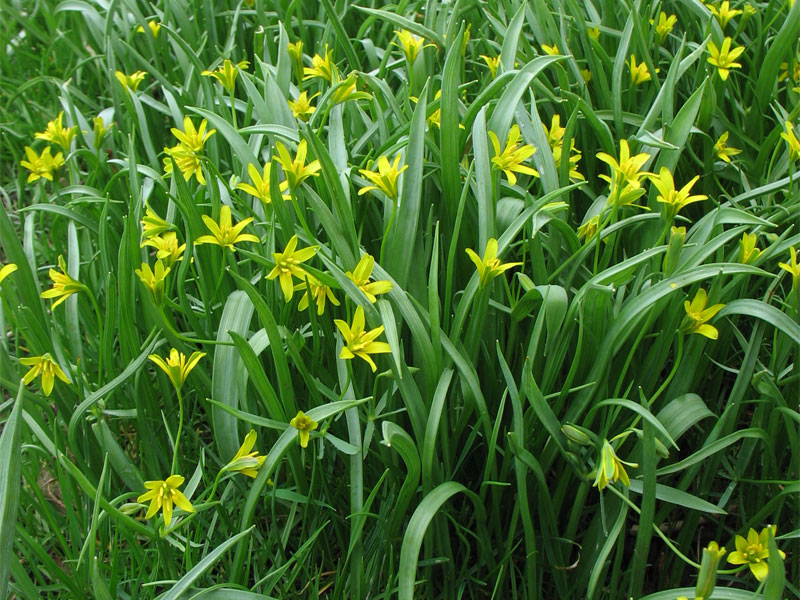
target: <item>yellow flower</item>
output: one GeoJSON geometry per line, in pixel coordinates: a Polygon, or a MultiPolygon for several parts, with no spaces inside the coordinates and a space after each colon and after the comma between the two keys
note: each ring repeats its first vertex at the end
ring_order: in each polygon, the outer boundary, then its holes
{"type": "Polygon", "coordinates": [[[280,142],[276,143],[276,148],[278,155],[277,159],[283,170],[290,189],[294,191],[303,181],[309,177],[315,177],[320,176],[318,172],[321,168],[319,161],[315,160],[307,165],[305,163],[307,152],[307,144],[306,140],[301,140],[298,145],[296,154],[293,160],[284,144],[280,142]]]}
{"type": "Polygon", "coordinates": [[[308,445],[311,431],[317,429],[318,423],[303,413],[303,411],[298,411],[297,415],[290,421],[290,426],[297,429],[301,447],[305,449],[308,445]]]}
{"type": "Polygon", "coordinates": [[[359,173],[371,181],[373,185],[362,187],[359,191],[358,195],[362,195],[372,190],[382,190],[391,200],[396,200],[398,196],[398,189],[397,182],[400,174],[408,168],[408,165],[398,168],[401,157],[398,152],[391,166],[386,156],[380,156],[377,162],[378,170],[377,172],[364,169],[359,169],[359,173]]]}
{"type": "Polygon", "coordinates": [[[617,207],[628,206],[634,206],[646,210],[650,209],[647,207],[642,207],[634,204],[638,199],[644,195],[645,191],[643,187],[635,187],[629,183],[626,183],[618,193],[612,194],[610,196],[607,200],[607,205],[615,204],[617,207]]]}
{"type": "Polygon", "coordinates": [[[631,81],[634,86],[641,84],[652,79],[651,75],[645,63],[641,63],[637,65],[635,55],[632,54],[630,58],[629,66],[631,77],[631,81]]]}
{"type": "Polygon", "coordinates": [[[324,58],[317,54],[312,57],[312,67],[305,67],[303,70],[304,75],[303,79],[306,80],[314,78],[321,78],[332,84],[334,76],[337,73],[336,66],[332,59],[331,53],[326,44],[324,58]]]}
{"type": "Polygon", "coordinates": [[[493,58],[486,55],[479,55],[486,63],[490,71],[492,78],[496,78],[497,71],[500,64],[501,59],[501,55],[496,56],[498,57],[493,58]]]}
{"type": "MultiPolygon", "coordinates": [[[[252,164],[248,164],[248,173],[254,185],[243,183],[237,184],[236,188],[241,190],[260,199],[265,204],[271,204],[271,195],[270,191],[271,183],[271,162],[266,162],[261,173],[259,173],[258,168],[252,164]]],[[[279,188],[283,192],[289,184],[285,181],[280,183],[279,188]]],[[[282,196],[286,199],[290,198],[286,195],[282,196]]]]}
{"type": "Polygon", "coordinates": [[[581,69],[580,72],[585,83],[589,83],[592,79],[592,74],[590,70],[588,69],[581,69]]]}
{"type": "Polygon", "coordinates": [[[148,206],[146,206],[146,212],[141,221],[143,231],[141,237],[146,238],[159,235],[164,232],[173,229],[172,225],[163,219],[148,206]]]}
{"type": "MultiPolygon", "coordinates": [[[[471,23],[469,23],[466,28],[462,41],[461,48],[461,55],[465,57],[467,46],[471,37],[471,23]]],[[[446,33],[443,38],[446,40],[446,33]]]]}
{"type": "Polygon", "coordinates": [[[67,273],[67,268],[64,258],[60,255],[58,258],[58,264],[61,272],[51,268],[49,271],[49,276],[53,282],[52,288],[46,290],[41,293],[41,298],[59,298],[53,304],[51,309],[55,309],[60,304],[65,301],[68,297],[75,293],[89,290],[86,286],[73,278],[67,273]]]}
{"type": "Polygon", "coordinates": [[[704,289],[700,288],[691,302],[687,300],[684,303],[686,314],[680,328],[680,332],[686,334],[697,333],[715,341],[718,337],[718,330],[713,326],[706,323],[718,313],[725,305],[719,303],[706,309],[707,299],[707,295],[704,289]]]}
{"type": "Polygon", "coordinates": [[[168,274],[171,270],[171,267],[165,267],[162,261],[157,260],[152,271],[148,264],[143,262],[140,269],[135,270],[135,272],[142,282],[148,289],[155,304],[160,305],[163,297],[164,287],[164,283],[168,274]]]}
{"type": "Polygon", "coordinates": [[[42,391],[49,397],[53,389],[55,377],[66,383],[70,383],[70,381],[59,365],[54,361],[49,353],[45,353],[44,355],[19,359],[22,365],[31,367],[23,377],[23,381],[25,385],[29,385],[36,377],[41,375],[41,381],[42,391]]]}
{"type": "Polygon", "coordinates": [[[757,239],[757,234],[753,233],[752,234],[744,233],[739,245],[740,249],[738,262],[745,264],[752,264],[761,254],[763,251],[756,247],[757,239]]]}
{"type": "Polygon", "coordinates": [[[204,235],[197,238],[194,243],[195,245],[208,244],[213,244],[236,251],[235,243],[244,242],[260,242],[259,238],[253,234],[242,233],[242,230],[255,218],[249,217],[242,220],[234,226],[232,225],[231,210],[229,206],[223,205],[220,210],[219,223],[215,222],[212,218],[206,215],[202,216],[203,221],[211,233],[211,235],[204,235]]]}
{"type": "Polygon", "coordinates": [[[793,124],[786,120],[785,125],[786,131],[781,133],[781,138],[785,140],[788,146],[789,154],[789,160],[793,162],[800,159],[800,141],[795,134],[793,124]]]}
{"type": "Polygon", "coordinates": [[[424,47],[434,46],[434,44],[424,44],[424,39],[414,34],[407,30],[403,30],[399,31],[394,31],[396,35],[406,59],[409,65],[413,65],[418,55],[424,47]]]}
{"type": "Polygon", "coordinates": [[[306,290],[298,305],[298,310],[306,310],[309,306],[310,302],[310,298],[313,298],[317,306],[317,315],[323,315],[326,304],[326,300],[330,300],[335,306],[341,305],[334,295],[330,287],[322,283],[306,272],[307,284],[304,282],[295,286],[294,291],[299,291],[306,290]]]}
{"type": "Polygon", "coordinates": [[[74,126],[69,128],[64,128],[63,123],[64,112],[62,110],[55,120],[48,122],[47,126],[44,132],[35,133],[35,139],[42,139],[52,143],[58,144],[64,151],[69,152],[70,147],[72,140],[77,133],[78,127],[74,126]]]}
{"type": "Polygon", "coordinates": [[[225,59],[220,67],[213,71],[207,70],[202,71],[201,75],[213,77],[217,79],[228,93],[231,94],[235,91],[235,82],[238,76],[240,70],[246,69],[250,66],[248,61],[241,61],[235,65],[228,59],[225,59]]]}
{"type": "Polygon", "coordinates": [[[217,130],[213,129],[206,133],[207,120],[202,120],[199,128],[196,130],[189,116],[184,119],[184,132],[172,127],[171,132],[180,142],[172,148],[164,148],[164,152],[168,155],[164,158],[164,170],[167,175],[171,175],[173,168],[172,158],[173,159],[187,182],[193,174],[201,185],[205,185],[206,181],[202,172],[200,157],[205,143],[217,130]]]}
{"type": "MultiPolygon", "coordinates": [[[[435,126],[439,128],[441,127],[441,108],[437,108],[436,110],[431,113],[427,120],[430,126],[435,126]]],[[[441,98],[441,90],[438,90],[434,96],[434,100],[441,98]]]]}
{"type": "Polygon", "coordinates": [[[601,32],[599,26],[595,26],[595,27],[587,29],[587,32],[590,38],[596,41],[598,41],[601,32]]]}
{"type": "Polygon", "coordinates": [[[556,56],[560,54],[559,47],[555,44],[551,45],[553,46],[547,46],[549,45],[542,44],[541,48],[547,55],[556,56]]]}
{"type": "Polygon", "coordinates": [[[10,263],[0,267],[0,284],[7,277],[14,272],[18,270],[18,266],[14,263],[10,263]]]}
{"type": "Polygon", "coordinates": [[[384,327],[380,326],[370,331],[365,331],[365,319],[363,307],[358,306],[355,311],[352,325],[348,325],[345,321],[336,318],[335,323],[342,335],[345,343],[338,358],[349,360],[356,356],[360,357],[370,365],[372,372],[376,371],[377,367],[369,354],[391,353],[389,343],[374,341],[384,331],[384,327]]]}
{"type": "Polygon", "coordinates": [[[188,151],[198,153],[202,152],[206,142],[216,131],[214,128],[206,133],[207,120],[203,119],[200,124],[199,128],[195,128],[190,117],[186,116],[183,123],[184,131],[174,127],[170,129],[171,133],[178,139],[180,144],[188,151]]]}
{"type": "Polygon", "coordinates": [[[182,260],[182,256],[186,246],[185,244],[180,244],[175,232],[170,231],[163,234],[163,236],[151,236],[147,238],[142,242],[141,247],[149,246],[157,249],[156,258],[164,261],[165,265],[169,267],[176,262],[182,260]]]}
{"type": "Polygon", "coordinates": [[[309,99],[307,92],[303,91],[298,97],[296,101],[289,100],[288,104],[294,116],[302,121],[307,122],[316,109],[310,102],[312,99],[319,95],[319,93],[312,95],[309,99]]]}
{"type": "MultiPolygon", "coordinates": [[[[152,20],[147,22],[148,27],[150,31],[154,38],[157,38],[159,34],[161,26],[161,23],[155,20],[152,20]]],[[[137,29],[137,33],[144,33],[145,31],[144,27],[140,25],[137,29]]]]}
{"type": "Polygon", "coordinates": [[[370,99],[373,97],[367,92],[361,92],[357,91],[357,85],[358,79],[356,73],[351,73],[345,80],[337,84],[333,91],[331,99],[332,104],[334,105],[350,101],[354,101],[364,99],[370,99]]]}
{"type": "Polygon", "coordinates": [[[178,144],[171,148],[164,148],[164,151],[167,156],[163,159],[164,165],[165,177],[171,176],[173,169],[173,164],[172,159],[174,159],[176,165],[186,181],[190,179],[192,175],[196,176],[198,183],[205,185],[206,181],[202,171],[202,165],[199,154],[188,150],[182,144],[178,144]]]}
{"type": "Polygon", "coordinates": [[[303,44],[302,40],[298,40],[298,41],[287,44],[287,51],[291,58],[296,61],[302,61],[303,51],[303,44]]]}
{"type": "Polygon", "coordinates": [[[659,44],[663,43],[677,22],[677,18],[674,14],[669,16],[662,10],[659,15],[658,22],[656,23],[651,19],[651,23],[656,25],[656,29],[659,39],[659,44]]]}
{"type": "Polygon", "coordinates": [[[665,204],[665,217],[668,221],[672,221],[679,211],[689,204],[707,199],[707,195],[690,195],[690,191],[694,184],[699,180],[699,176],[694,176],[681,190],[676,190],[672,173],[665,167],[661,167],[658,177],[651,174],[650,179],[659,191],[657,201],[665,204]]]}
{"type": "Polygon", "coordinates": [[[255,431],[251,429],[246,436],[241,446],[229,463],[222,469],[222,472],[231,471],[236,471],[252,478],[257,476],[258,471],[266,459],[266,456],[259,456],[257,451],[252,451],[256,441],[257,435],[255,431]]]}
{"type": "Polygon", "coordinates": [[[104,139],[114,124],[110,123],[107,127],[102,116],[97,116],[93,118],[93,144],[95,149],[99,149],[104,139]]]}
{"type": "Polygon", "coordinates": [[[551,124],[549,129],[543,122],[542,124],[549,145],[551,149],[559,146],[563,143],[563,139],[566,132],[566,128],[560,126],[560,114],[554,114],[551,119],[551,124]]]}
{"type": "Polygon", "coordinates": [[[800,60],[792,59],[791,64],[791,72],[790,69],[789,61],[782,62],[780,66],[781,70],[778,77],[778,81],[780,82],[789,78],[795,82],[800,81],[800,60]]]}
{"type": "Polygon", "coordinates": [[[619,459],[608,440],[604,440],[599,463],[596,469],[596,476],[593,486],[598,487],[599,490],[603,490],[610,482],[616,482],[618,479],[626,487],[630,486],[630,479],[623,465],[634,467],[638,467],[637,463],[626,462],[619,459]]]}
{"type": "Polygon", "coordinates": [[[792,275],[793,283],[793,288],[797,288],[800,281],[800,264],[798,264],[796,250],[794,247],[790,247],[790,253],[791,259],[789,264],[783,262],[779,263],[779,267],[787,271],[792,275]]]}
{"type": "MultiPolygon", "coordinates": [[[[758,581],[764,581],[768,574],[769,544],[770,529],[774,538],[776,530],[776,525],[770,525],[758,533],[750,527],[746,540],[743,536],[736,535],[735,540],[736,550],[729,555],[728,562],[735,565],[746,564],[758,581]]],[[[785,560],[785,553],[779,550],[780,557],[785,560]]]]}
{"type": "Polygon", "coordinates": [[[741,150],[726,145],[730,133],[726,130],[720,137],[714,145],[714,152],[718,158],[727,163],[731,163],[731,157],[740,154],[741,150]]]}
{"type": "Polygon", "coordinates": [[[721,48],[717,48],[713,41],[709,41],[708,48],[710,56],[707,58],[707,62],[712,65],[717,67],[720,78],[724,81],[727,80],[730,69],[735,68],[741,68],[741,64],[734,62],[744,51],[745,47],[736,47],[731,49],[732,38],[726,37],[723,41],[721,48]]]}
{"type": "Polygon", "coordinates": [[[180,390],[189,374],[206,353],[197,351],[193,352],[188,360],[184,354],[173,347],[170,351],[169,357],[165,360],[161,356],[154,354],[148,355],[148,358],[158,366],[166,373],[176,390],[180,390]]]}
{"type": "Polygon", "coordinates": [[[49,146],[42,151],[41,155],[37,155],[35,151],[30,147],[26,145],[25,150],[27,160],[20,161],[20,165],[31,171],[26,181],[29,183],[41,178],[53,181],[53,172],[64,164],[63,154],[59,152],[54,156],[51,155],[51,147],[49,146]]]}
{"type": "Polygon", "coordinates": [[[730,10],[730,1],[726,0],[720,4],[719,8],[712,4],[706,4],[706,6],[713,16],[718,20],[720,26],[723,31],[731,19],[742,14],[742,10],[736,9],[730,10]]]}
{"type": "Polygon", "coordinates": [[[619,162],[611,156],[603,152],[598,153],[596,157],[610,166],[612,171],[612,177],[600,174],[599,177],[609,183],[613,191],[629,186],[635,189],[640,188],[642,179],[653,174],[646,172],[642,172],[641,169],[650,157],[646,152],[631,156],[627,140],[623,139],[620,142],[620,157],[619,162]]]}
{"type": "Polygon", "coordinates": [[[505,147],[501,152],[500,144],[497,135],[490,130],[489,135],[496,155],[492,158],[492,163],[506,174],[510,185],[515,185],[517,181],[516,173],[522,173],[534,176],[539,178],[539,172],[528,166],[521,164],[526,160],[533,155],[536,149],[531,145],[523,145],[519,147],[518,141],[521,135],[519,128],[515,123],[510,129],[505,147]]]}
{"type": "Polygon", "coordinates": [[[293,276],[301,280],[305,280],[306,272],[300,265],[311,258],[315,255],[319,247],[316,245],[297,250],[298,237],[295,234],[289,241],[282,253],[273,253],[273,257],[275,262],[275,266],[266,277],[271,280],[278,278],[287,303],[290,301],[293,295],[294,288],[293,283],[293,276]]]}
{"type": "Polygon", "coordinates": [[[600,215],[596,215],[588,220],[577,228],[577,234],[579,239],[585,239],[589,240],[593,238],[597,232],[600,220],[600,215]]]}
{"type": "Polygon", "coordinates": [[[523,264],[521,262],[509,263],[503,264],[497,256],[498,244],[496,238],[489,238],[482,258],[477,255],[472,249],[467,248],[466,253],[475,265],[479,275],[479,285],[483,286],[489,283],[493,279],[507,270],[523,264]]]}
{"type": "Polygon", "coordinates": [[[150,501],[150,505],[145,516],[146,519],[152,518],[159,510],[163,510],[163,519],[165,526],[169,527],[172,521],[173,505],[188,513],[194,513],[195,509],[183,493],[177,489],[184,483],[184,477],[177,475],[171,475],[165,480],[143,482],[147,491],[137,498],[137,502],[143,502],[150,501]]]}
{"type": "Polygon", "coordinates": [[[136,71],[130,75],[127,75],[121,71],[116,71],[115,75],[117,79],[123,87],[125,89],[132,92],[137,91],[139,85],[147,74],[145,71],[136,71]]]}
{"type": "MultiPolygon", "coordinates": [[[[563,140],[566,129],[560,126],[560,115],[554,114],[551,120],[551,125],[549,129],[546,125],[542,124],[546,136],[553,155],[554,161],[557,169],[560,168],[563,152],[563,140]]],[[[569,160],[570,165],[569,178],[581,180],[585,178],[577,170],[577,165],[581,158],[581,152],[575,149],[575,142],[573,138],[571,142],[569,160]]]]}
{"type": "Polygon", "coordinates": [[[391,290],[393,286],[392,282],[385,280],[370,282],[369,279],[372,273],[374,266],[374,258],[368,254],[364,254],[355,268],[353,272],[347,271],[346,275],[364,294],[371,303],[376,303],[376,295],[386,294],[391,290]]]}

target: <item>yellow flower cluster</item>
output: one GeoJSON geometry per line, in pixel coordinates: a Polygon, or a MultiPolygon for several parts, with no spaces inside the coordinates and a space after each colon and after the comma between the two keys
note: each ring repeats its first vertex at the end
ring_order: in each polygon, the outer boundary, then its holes
{"type": "Polygon", "coordinates": [[[164,169],[166,177],[173,173],[173,160],[187,182],[193,174],[201,185],[205,185],[206,181],[202,171],[201,158],[205,143],[216,131],[214,128],[206,133],[207,120],[203,119],[197,129],[189,116],[185,116],[183,124],[184,130],[176,128],[171,129],[172,134],[178,139],[179,143],[172,147],[165,147],[164,169]]]}

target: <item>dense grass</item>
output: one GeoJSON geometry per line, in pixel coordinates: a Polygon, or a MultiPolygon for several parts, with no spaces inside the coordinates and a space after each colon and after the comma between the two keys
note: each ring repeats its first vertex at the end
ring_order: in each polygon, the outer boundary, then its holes
{"type": "Polygon", "coordinates": [[[0,419],[0,598],[642,598],[672,600],[712,592],[717,599],[800,598],[800,364],[800,273],[794,249],[800,246],[800,146],[794,137],[800,114],[800,2],[738,3],[728,24],[697,2],[635,3],[547,0],[480,2],[266,1],[235,3],[44,0],[31,5],[3,0],[0,164],[2,266],[0,289],[0,419]],[[172,519],[148,513],[145,483],[165,480],[180,474],[172,519]],[[752,527],[769,574],[763,582],[729,559],[752,527]],[[725,80],[710,61],[726,35],[743,51],[725,80]],[[234,248],[215,245],[208,222],[247,221],[234,248]],[[147,287],[148,271],[176,256],[167,243],[186,245],[161,284],[147,287]],[[63,127],[76,127],[74,139],[36,139],[63,110],[63,127]],[[31,357],[49,356],[64,372],[33,378],[31,357]],[[48,146],[65,164],[42,163],[37,180],[21,162],[34,162],[48,146]],[[173,349],[195,359],[193,368],[158,367],[173,349]],[[668,204],[669,176],[696,201],[668,204]],[[641,159],[624,172],[610,168],[627,152],[641,159]],[[300,263],[282,264],[295,237],[300,263]],[[303,113],[295,104],[302,91],[316,110],[303,113]],[[258,435],[252,448],[239,449],[251,429],[258,435]],[[288,163],[306,148],[305,168],[288,163]],[[319,295],[300,307],[306,286],[319,295]],[[518,134],[517,155],[503,152],[518,134]],[[141,70],[138,84],[118,80],[141,70]]]}

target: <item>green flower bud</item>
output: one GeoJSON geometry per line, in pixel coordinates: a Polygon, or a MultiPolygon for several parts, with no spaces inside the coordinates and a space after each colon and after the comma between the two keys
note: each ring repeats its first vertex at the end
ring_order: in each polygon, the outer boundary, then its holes
{"type": "Polygon", "coordinates": [[[562,433],[566,436],[568,440],[582,446],[587,446],[592,445],[591,439],[582,429],[570,424],[566,424],[561,427],[562,433]]]}
{"type": "Polygon", "coordinates": [[[686,227],[672,227],[667,251],[664,258],[663,265],[663,272],[665,276],[671,275],[675,270],[684,242],[686,234],[686,227]]]}
{"type": "Polygon", "coordinates": [[[721,559],[726,553],[725,548],[718,545],[716,541],[712,541],[703,551],[702,561],[695,592],[696,597],[710,598],[716,583],[716,576],[719,563],[721,559]]]}

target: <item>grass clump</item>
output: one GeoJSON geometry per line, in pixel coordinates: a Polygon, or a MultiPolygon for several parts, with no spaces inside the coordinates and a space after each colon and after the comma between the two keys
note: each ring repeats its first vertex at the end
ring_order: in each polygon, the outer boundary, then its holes
{"type": "Polygon", "coordinates": [[[3,24],[0,267],[0,416],[0,598],[650,598],[798,598],[800,329],[799,218],[800,2],[634,4],[507,0],[493,3],[245,2],[84,3],[43,0],[28,11],[8,10],[3,24]]]}

